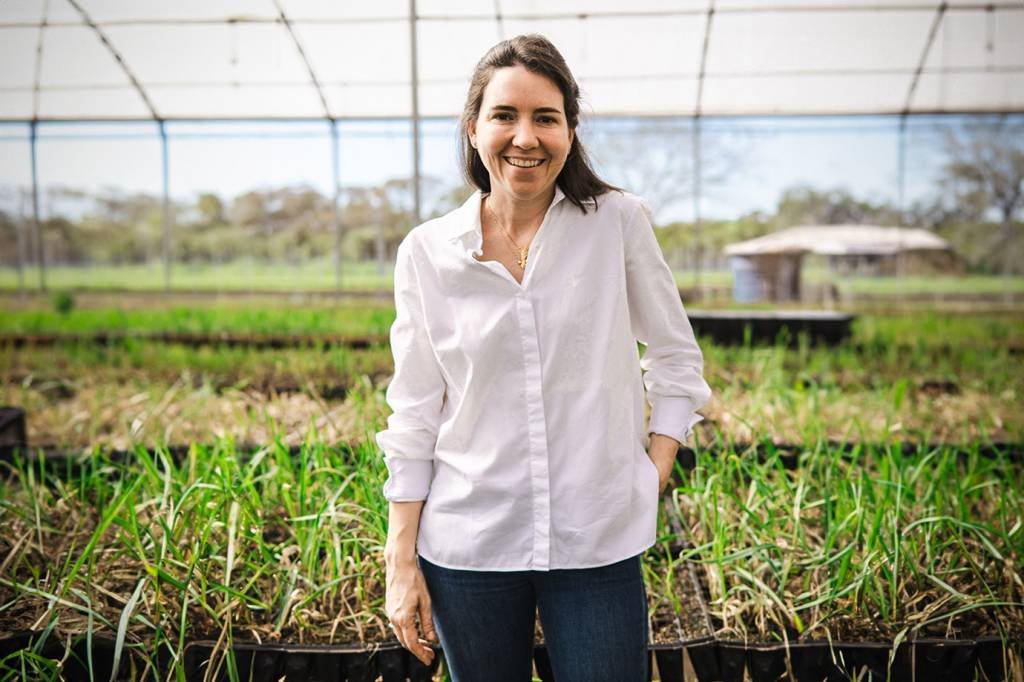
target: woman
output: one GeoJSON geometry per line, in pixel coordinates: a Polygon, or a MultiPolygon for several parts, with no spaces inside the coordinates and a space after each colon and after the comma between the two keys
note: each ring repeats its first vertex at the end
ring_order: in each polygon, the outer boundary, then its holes
{"type": "Polygon", "coordinates": [[[461,123],[461,148],[467,180],[479,190],[460,209],[414,228],[399,246],[395,274],[396,319],[390,333],[396,371],[387,391],[389,427],[376,435],[390,474],[383,491],[389,503],[386,613],[400,642],[424,663],[433,662],[431,643],[439,639],[453,680],[528,681],[531,677],[535,618],[538,613],[557,680],[646,680],[647,603],[639,556],[655,542],[658,497],[667,482],[679,444],[688,437],[711,393],[702,377],[703,359],[642,202],[597,178],[578,137],[579,89],[559,52],[542,36],[524,35],[496,44],[475,67],[461,123]],[[644,385],[652,405],[649,452],[644,448],[644,385]],[[636,340],[648,346],[641,361],[636,340]]]}

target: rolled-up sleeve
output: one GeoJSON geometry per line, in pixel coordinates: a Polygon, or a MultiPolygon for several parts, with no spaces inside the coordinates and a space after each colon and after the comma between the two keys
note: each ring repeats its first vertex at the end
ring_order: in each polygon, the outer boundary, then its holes
{"type": "Polygon", "coordinates": [[[386,400],[392,410],[386,429],[377,433],[375,439],[383,453],[389,476],[383,487],[384,497],[390,501],[421,501],[427,498],[432,480],[434,452],[440,423],[446,385],[430,343],[425,324],[425,309],[413,259],[411,239],[407,237],[400,245],[397,252],[394,281],[396,318],[390,330],[390,341],[395,370],[386,392],[386,400]]]}
{"type": "Polygon", "coordinates": [[[689,439],[695,424],[704,418],[695,412],[710,400],[712,393],[703,376],[703,356],[685,312],[672,272],[665,260],[651,224],[647,207],[637,198],[637,205],[631,216],[627,216],[624,227],[624,242],[627,282],[627,294],[633,335],[647,347],[640,362],[651,413],[648,432],[667,435],[682,443],[689,439]]]}

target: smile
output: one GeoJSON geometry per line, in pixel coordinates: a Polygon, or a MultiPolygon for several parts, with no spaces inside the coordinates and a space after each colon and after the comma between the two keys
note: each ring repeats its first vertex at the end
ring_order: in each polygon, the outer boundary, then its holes
{"type": "Polygon", "coordinates": [[[505,161],[514,166],[520,168],[533,168],[542,164],[545,159],[526,159],[510,157],[503,157],[505,161]]]}

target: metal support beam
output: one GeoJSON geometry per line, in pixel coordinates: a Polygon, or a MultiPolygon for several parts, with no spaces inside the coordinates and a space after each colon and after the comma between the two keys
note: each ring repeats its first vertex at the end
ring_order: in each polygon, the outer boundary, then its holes
{"type": "Polygon", "coordinates": [[[411,81],[412,131],[413,155],[413,189],[414,203],[413,214],[414,224],[418,225],[421,221],[421,193],[420,124],[418,94],[418,57],[417,34],[417,17],[416,0],[409,0],[410,57],[411,81]]]}
{"type": "Polygon", "coordinates": [[[701,291],[701,298],[705,299],[702,281],[702,271],[704,255],[702,228],[701,203],[702,188],[701,125],[703,88],[706,70],[708,50],[715,9],[715,0],[709,0],[705,24],[700,68],[697,80],[697,95],[694,112],[692,138],[693,136],[693,167],[692,171],[693,181],[694,229],[697,254],[695,272],[696,277],[695,284],[696,288],[701,291]]]}
{"type": "Polygon", "coordinates": [[[131,70],[123,57],[115,48],[107,36],[86,12],[78,0],[67,0],[80,15],[82,19],[93,31],[121,68],[144,103],[153,120],[162,120],[144,88],[131,70]]]}
{"type": "MultiPolygon", "coordinates": [[[[285,13],[278,0],[274,0],[274,5],[278,12],[278,19],[284,27],[296,48],[298,54],[306,69],[311,81],[320,101],[324,117],[328,119],[332,118],[322,86],[304,50],[302,45],[294,31],[291,22],[285,13]]],[[[232,19],[233,23],[237,19],[232,19]]]]}
{"type": "Polygon", "coordinates": [[[498,37],[499,41],[505,40],[505,29],[504,20],[500,4],[500,0],[494,0],[494,12],[498,37]]]}
{"type": "Polygon", "coordinates": [[[335,289],[340,293],[342,286],[342,228],[339,204],[340,200],[340,150],[337,126],[337,120],[331,118],[330,123],[332,169],[332,181],[334,189],[332,205],[332,216],[335,238],[334,249],[335,289]]]}
{"type": "Polygon", "coordinates": [[[18,201],[18,218],[16,226],[17,269],[18,277],[18,290],[21,295],[25,295],[25,272],[29,260],[27,252],[27,247],[25,229],[27,221],[27,211],[26,207],[27,199],[26,192],[21,186],[17,187],[18,201]]]}
{"type": "Polygon", "coordinates": [[[37,121],[31,121],[30,126],[30,146],[32,193],[33,223],[36,263],[39,269],[39,291],[47,291],[46,278],[46,269],[44,239],[39,213],[39,193],[37,151],[37,121]]]}
{"type": "Polygon", "coordinates": [[[701,226],[702,217],[701,212],[701,195],[702,191],[701,180],[701,118],[696,116],[693,122],[693,129],[692,133],[693,145],[692,163],[694,225],[696,246],[695,281],[695,287],[701,291],[701,299],[703,299],[702,278],[703,244],[703,238],[701,226]]]}
{"type": "Polygon", "coordinates": [[[907,115],[902,115],[899,122],[898,143],[898,209],[899,225],[903,227],[906,223],[906,198],[905,194],[906,176],[906,159],[907,115]]]}
{"type": "Polygon", "coordinates": [[[947,1],[943,0],[936,8],[931,27],[925,43],[922,49],[917,66],[911,80],[907,93],[903,109],[901,114],[904,118],[910,111],[913,99],[915,93],[929,53],[948,7],[947,1]]]}
{"type": "Polygon", "coordinates": [[[172,265],[171,242],[171,218],[169,194],[169,154],[168,143],[164,121],[159,119],[158,123],[161,142],[162,164],[162,254],[164,274],[164,289],[169,292],[171,288],[171,273],[172,265]]]}

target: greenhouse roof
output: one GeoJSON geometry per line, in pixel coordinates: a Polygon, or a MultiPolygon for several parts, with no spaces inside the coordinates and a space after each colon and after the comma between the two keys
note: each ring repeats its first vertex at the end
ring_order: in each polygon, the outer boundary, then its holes
{"type": "Polygon", "coordinates": [[[711,116],[835,114],[898,114],[1024,111],[1024,4],[1018,0],[983,2],[923,0],[671,0],[492,0],[377,0],[371,3],[318,0],[32,0],[0,4],[0,120],[324,119],[455,116],[460,112],[471,70],[485,50],[500,39],[526,32],[542,32],[556,43],[580,81],[591,115],[711,116]]]}

